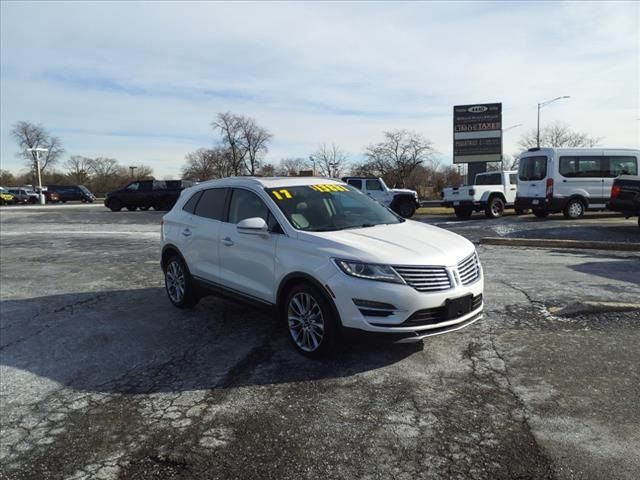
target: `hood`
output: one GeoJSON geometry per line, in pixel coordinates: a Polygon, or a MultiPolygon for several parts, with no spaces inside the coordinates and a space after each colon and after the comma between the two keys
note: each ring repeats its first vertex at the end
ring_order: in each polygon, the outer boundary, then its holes
{"type": "Polygon", "coordinates": [[[404,189],[394,188],[389,190],[395,193],[399,193],[410,194],[414,196],[417,196],[417,192],[409,189],[404,189]]]}
{"type": "Polygon", "coordinates": [[[330,256],[374,263],[397,265],[435,265],[452,266],[473,253],[476,249],[470,241],[459,235],[443,229],[411,220],[399,224],[379,225],[374,227],[328,232],[304,232],[298,237],[303,240],[307,238],[315,243],[319,243],[318,247],[330,256]]]}

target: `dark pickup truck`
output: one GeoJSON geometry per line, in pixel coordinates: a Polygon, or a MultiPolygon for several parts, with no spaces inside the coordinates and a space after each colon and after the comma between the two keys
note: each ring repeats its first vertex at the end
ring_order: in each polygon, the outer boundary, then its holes
{"type": "Polygon", "coordinates": [[[125,208],[130,211],[135,211],[136,209],[147,210],[152,207],[156,210],[170,210],[178,199],[182,190],[192,185],[192,182],[180,180],[168,180],[164,181],[152,180],[130,182],[125,188],[111,192],[107,194],[104,202],[105,206],[115,212],[125,208]]]}
{"type": "Polygon", "coordinates": [[[627,218],[634,216],[638,216],[638,224],[640,228],[640,176],[625,175],[621,175],[614,180],[611,192],[611,196],[606,205],[609,210],[620,212],[627,218]]]}

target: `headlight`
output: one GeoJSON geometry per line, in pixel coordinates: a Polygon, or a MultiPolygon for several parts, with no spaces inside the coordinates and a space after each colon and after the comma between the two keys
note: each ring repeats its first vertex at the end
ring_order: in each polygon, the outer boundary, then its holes
{"type": "Polygon", "coordinates": [[[371,280],[403,284],[404,282],[391,266],[350,261],[351,260],[334,259],[335,264],[346,274],[353,277],[371,280]]]}

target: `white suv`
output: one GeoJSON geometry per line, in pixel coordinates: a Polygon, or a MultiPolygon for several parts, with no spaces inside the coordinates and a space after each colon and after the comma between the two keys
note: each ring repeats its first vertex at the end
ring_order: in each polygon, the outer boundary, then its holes
{"type": "Polygon", "coordinates": [[[169,300],[177,307],[192,307],[204,294],[212,292],[274,308],[287,327],[294,345],[303,354],[313,357],[321,356],[329,349],[341,328],[390,334],[397,341],[418,341],[425,337],[460,329],[482,318],[483,273],[473,243],[458,235],[439,228],[401,218],[354,188],[338,181],[318,178],[269,178],[235,177],[202,183],[184,190],[173,209],[162,218],[162,265],[169,300]]]}

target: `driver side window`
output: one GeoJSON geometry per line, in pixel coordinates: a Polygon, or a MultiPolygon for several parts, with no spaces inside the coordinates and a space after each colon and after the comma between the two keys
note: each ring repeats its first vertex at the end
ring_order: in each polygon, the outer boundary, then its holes
{"type": "Polygon", "coordinates": [[[236,224],[245,219],[257,217],[264,219],[269,228],[269,231],[279,231],[279,225],[262,200],[255,194],[247,190],[239,189],[234,188],[229,206],[228,223],[236,224]]]}
{"type": "Polygon", "coordinates": [[[128,185],[126,189],[130,191],[137,191],[139,188],[139,184],[140,183],[136,182],[129,185],[128,185]]]}

